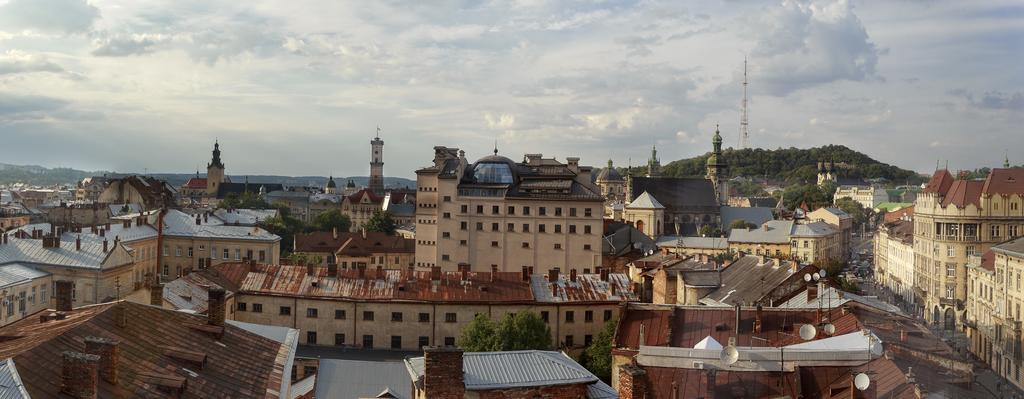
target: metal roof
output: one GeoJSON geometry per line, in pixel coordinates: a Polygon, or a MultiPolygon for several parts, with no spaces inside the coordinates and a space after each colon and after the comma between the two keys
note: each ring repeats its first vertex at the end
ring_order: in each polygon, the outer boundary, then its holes
{"type": "Polygon", "coordinates": [[[0,399],[28,399],[30,396],[23,384],[13,359],[9,358],[0,362],[0,399]]]}
{"type": "Polygon", "coordinates": [[[213,215],[225,224],[231,225],[235,224],[242,225],[254,225],[262,221],[275,217],[278,213],[277,209],[231,209],[230,211],[225,209],[218,209],[213,212],[213,215]]]}
{"type": "Polygon", "coordinates": [[[14,263],[10,264],[0,265],[0,288],[3,288],[19,284],[50,275],[50,273],[44,272],[28,266],[18,263],[14,263]]]}
{"type": "Polygon", "coordinates": [[[639,300],[630,288],[631,284],[627,275],[619,273],[610,273],[607,281],[602,281],[599,274],[578,274],[575,282],[571,281],[571,276],[561,275],[555,283],[549,282],[548,276],[535,274],[531,276],[531,286],[536,302],[557,302],[561,303],[583,301],[634,301],[639,300]]]}
{"type": "Polygon", "coordinates": [[[171,236],[181,236],[188,237],[245,240],[266,241],[279,241],[280,237],[263,229],[256,227],[226,225],[220,220],[216,218],[204,219],[199,224],[195,223],[196,218],[177,210],[169,210],[164,217],[164,235],[171,236]]]}
{"type": "Polygon", "coordinates": [[[413,399],[410,376],[404,363],[400,361],[369,361],[353,360],[321,359],[317,374],[319,378],[316,384],[315,398],[350,399],[372,398],[386,390],[399,399],[413,399]]]}
{"type": "Polygon", "coordinates": [[[665,207],[656,199],[650,194],[645,190],[641,195],[636,198],[627,205],[626,204],[626,209],[665,209],[665,207]]]}
{"type": "Polygon", "coordinates": [[[663,248],[692,248],[715,249],[728,249],[729,243],[728,238],[714,237],[670,236],[662,236],[657,241],[657,246],[663,248]]]}
{"type": "Polygon", "coordinates": [[[992,247],[992,251],[1008,255],[1020,257],[1024,257],[1024,237],[1013,240],[1001,243],[992,247]]]}
{"type": "Polygon", "coordinates": [[[0,264],[14,263],[29,264],[39,264],[85,268],[99,269],[112,250],[104,253],[102,243],[82,241],[81,250],[75,250],[75,241],[61,240],[59,248],[44,248],[41,239],[31,239],[9,238],[9,243],[0,245],[0,264]]]}
{"type": "Polygon", "coordinates": [[[732,229],[729,236],[729,241],[733,243],[771,243],[778,244],[789,243],[789,236],[792,230],[794,222],[783,220],[773,220],[765,223],[758,228],[750,229],[732,229]]]}
{"type": "MultiPolygon", "coordinates": [[[[600,381],[597,377],[567,356],[559,352],[549,351],[526,350],[524,351],[490,352],[472,352],[464,353],[463,358],[464,384],[467,391],[520,388],[563,385],[590,384],[600,381]]],[[[410,375],[415,382],[424,375],[423,356],[404,360],[410,375]]]]}
{"type": "Polygon", "coordinates": [[[803,224],[794,224],[791,236],[808,237],[828,236],[836,233],[836,230],[832,228],[829,224],[819,221],[803,224]]]}

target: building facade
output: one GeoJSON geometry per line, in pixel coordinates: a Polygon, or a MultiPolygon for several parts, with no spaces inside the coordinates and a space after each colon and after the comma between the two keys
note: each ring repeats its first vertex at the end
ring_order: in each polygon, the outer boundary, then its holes
{"type": "Polygon", "coordinates": [[[800,261],[806,263],[820,264],[822,262],[841,259],[843,252],[840,233],[825,222],[816,221],[811,223],[794,224],[790,235],[790,239],[792,247],[791,256],[800,261]]]}
{"type": "Polygon", "coordinates": [[[968,180],[954,177],[946,170],[937,170],[916,200],[914,208],[915,284],[917,300],[924,308],[924,318],[933,323],[939,323],[951,330],[963,312],[968,293],[966,263],[971,256],[983,254],[992,246],[1003,241],[1021,236],[1024,229],[1024,169],[1008,169],[998,168],[992,170],[985,180],[968,180]]]}
{"type": "Polygon", "coordinates": [[[384,141],[379,136],[380,129],[378,127],[378,136],[371,141],[371,154],[370,171],[368,188],[373,192],[379,195],[384,194],[383,160],[383,149],[384,141]]]}
{"type": "Polygon", "coordinates": [[[888,195],[885,189],[880,187],[868,186],[843,185],[837,187],[834,195],[834,199],[849,198],[861,204],[866,209],[874,209],[882,203],[888,202],[888,195]]]}
{"type": "Polygon", "coordinates": [[[804,216],[806,221],[820,221],[828,224],[834,229],[839,232],[840,240],[840,255],[839,260],[846,260],[850,254],[852,235],[854,230],[853,223],[853,217],[841,209],[833,207],[824,207],[808,213],[804,216]]]}
{"type": "Polygon", "coordinates": [[[1024,292],[1021,281],[1024,277],[1024,237],[993,246],[991,250],[980,256],[970,257],[966,268],[968,288],[964,326],[970,340],[970,350],[996,373],[1009,381],[1019,389],[1024,389],[1024,376],[1021,372],[1023,338],[1022,333],[1022,317],[1021,308],[1024,303],[1024,292]]]}
{"type": "Polygon", "coordinates": [[[539,154],[527,154],[523,162],[518,163],[495,153],[470,164],[458,148],[436,147],[433,165],[417,171],[416,250],[416,267],[440,266],[445,271],[464,269],[479,271],[497,267],[499,271],[517,272],[524,268],[542,272],[556,268],[567,270],[571,268],[592,269],[601,264],[603,198],[590,179],[591,168],[579,165],[579,158],[567,158],[566,164],[539,154]]]}
{"type": "Polygon", "coordinates": [[[915,272],[914,261],[915,257],[914,246],[914,221],[909,215],[905,218],[884,224],[874,233],[874,262],[875,278],[878,283],[886,287],[898,297],[897,301],[906,309],[913,309],[913,314],[919,314],[920,310],[915,307],[914,283],[915,279],[915,272]]]}

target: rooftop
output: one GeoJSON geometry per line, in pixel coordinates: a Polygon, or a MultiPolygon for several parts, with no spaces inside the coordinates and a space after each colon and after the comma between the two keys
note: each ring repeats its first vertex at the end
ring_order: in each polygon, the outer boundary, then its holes
{"type": "Polygon", "coordinates": [[[763,259],[759,256],[747,255],[727,265],[720,273],[721,285],[702,299],[700,303],[729,306],[738,302],[745,305],[751,305],[770,295],[787,280],[802,279],[802,274],[808,270],[815,273],[818,269],[813,266],[801,266],[796,262],[769,258],[763,259]]]}
{"type": "Polygon", "coordinates": [[[352,399],[374,398],[385,392],[390,392],[389,398],[402,399],[413,399],[410,381],[410,377],[404,362],[398,361],[373,361],[322,359],[316,374],[320,377],[316,383],[315,394],[316,398],[352,399]]]}
{"type": "Polygon", "coordinates": [[[729,241],[733,243],[758,243],[789,244],[789,237],[793,229],[794,222],[786,220],[772,220],[761,225],[760,227],[751,229],[732,229],[729,235],[729,241]]]}
{"type": "Polygon", "coordinates": [[[1016,257],[1024,257],[1024,237],[1020,237],[1012,240],[1001,243],[992,247],[991,250],[1000,253],[1016,257]]]}

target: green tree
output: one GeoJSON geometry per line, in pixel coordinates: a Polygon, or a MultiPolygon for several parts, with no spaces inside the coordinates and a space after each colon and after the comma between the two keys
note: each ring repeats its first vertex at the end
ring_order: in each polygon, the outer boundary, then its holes
{"type": "Polygon", "coordinates": [[[462,347],[467,351],[476,352],[527,350],[546,350],[551,348],[551,331],[538,314],[524,311],[506,315],[497,323],[493,322],[485,315],[479,315],[463,329],[461,336],[462,347]]]}
{"type": "Polygon", "coordinates": [[[305,231],[306,227],[302,221],[291,216],[289,208],[286,203],[278,202],[272,205],[278,210],[278,215],[267,219],[257,224],[262,228],[281,237],[281,250],[282,254],[293,252],[294,234],[305,231]]]}
{"type": "Polygon", "coordinates": [[[613,319],[605,323],[604,329],[599,333],[590,346],[585,349],[583,356],[583,360],[584,366],[596,376],[605,381],[609,381],[611,376],[611,369],[613,340],[618,321],[613,319]]]}
{"type": "Polygon", "coordinates": [[[364,225],[367,231],[376,232],[382,232],[391,235],[395,234],[396,226],[389,212],[380,210],[376,210],[370,219],[364,225]]]}
{"type": "Polygon", "coordinates": [[[351,222],[348,216],[341,213],[340,209],[332,209],[321,213],[315,217],[311,227],[315,230],[322,231],[331,231],[334,229],[344,232],[349,230],[351,226],[351,222]]]}
{"type": "Polygon", "coordinates": [[[272,207],[255,193],[249,192],[245,192],[241,194],[235,193],[230,193],[226,194],[224,199],[220,203],[220,207],[225,208],[254,209],[267,209],[272,207]]]}
{"type": "Polygon", "coordinates": [[[705,237],[719,237],[723,235],[722,230],[711,225],[702,225],[698,231],[698,235],[705,237]]]}
{"type": "Polygon", "coordinates": [[[730,224],[730,229],[758,228],[758,226],[743,219],[734,219],[730,224]]]}
{"type": "Polygon", "coordinates": [[[843,197],[835,200],[835,206],[852,216],[854,220],[854,224],[859,226],[867,221],[872,210],[864,208],[863,205],[851,198],[843,197]]]}

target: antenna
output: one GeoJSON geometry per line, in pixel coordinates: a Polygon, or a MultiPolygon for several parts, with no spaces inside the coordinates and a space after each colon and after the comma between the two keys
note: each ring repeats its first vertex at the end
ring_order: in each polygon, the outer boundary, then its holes
{"type": "Polygon", "coordinates": [[[799,330],[799,335],[801,339],[805,340],[810,340],[814,338],[817,334],[817,329],[811,324],[803,324],[799,330]]]}
{"type": "Polygon", "coordinates": [[[744,60],[744,79],[742,84],[743,88],[743,97],[741,105],[741,114],[739,138],[740,139],[739,148],[742,149],[749,148],[748,123],[747,104],[748,106],[747,91],[748,82],[747,75],[747,61],[745,55],[744,60]]]}
{"type": "Polygon", "coordinates": [[[378,139],[382,129],[379,124],[377,126],[376,132],[376,136],[378,139]]]}
{"type": "Polygon", "coordinates": [[[854,381],[855,388],[861,391],[865,390],[869,387],[870,383],[870,379],[868,375],[864,373],[860,373],[855,376],[854,381]]]}
{"type": "Polygon", "coordinates": [[[720,356],[720,360],[727,365],[731,365],[736,363],[738,359],[739,354],[737,348],[733,345],[729,345],[722,349],[720,356]]]}

